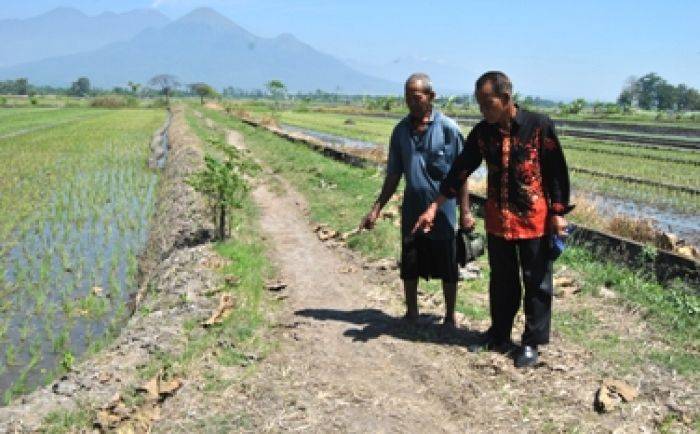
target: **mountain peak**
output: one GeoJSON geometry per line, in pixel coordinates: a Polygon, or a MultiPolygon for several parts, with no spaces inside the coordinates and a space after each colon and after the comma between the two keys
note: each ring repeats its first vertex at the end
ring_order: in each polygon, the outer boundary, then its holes
{"type": "Polygon", "coordinates": [[[206,7],[201,7],[191,11],[191,12],[179,19],[178,22],[183,23],[191,23],[204,24],[216,28],[223,28],[238,27],[231,20],[219,13],[213,9],[206,7]]]}
{"type": "Polygon", "coordinates": [[[69,7],[65,7],[61,6],[53,9],[39,16],[42,17],[61,18],[72,17],[86,17],[86,15],[81,11],[75,8],[69,7]]]}

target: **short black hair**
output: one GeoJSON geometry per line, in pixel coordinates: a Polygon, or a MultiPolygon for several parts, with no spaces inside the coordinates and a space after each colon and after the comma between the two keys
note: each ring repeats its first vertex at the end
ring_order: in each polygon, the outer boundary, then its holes
{"type": "Polygon", "coordinates": [[[412,82],[419,81],[423,82],[423,90],[429,93],[434,93],[434,90],[432,81],[428,74],[420,72],[418,72],[410,75],[406,81],[404,87],[407,88],[412,82]]]}
{"type": "Polygon", "coordinates": [[[490,71],[481,75],[477,80],[475,86],[475,91],[478,92],[487,82],[491,83],[493,91],[499,97],[505,96],[506,94],[512,96],[512,82],[506,74],[500,71],[490,71]]]}

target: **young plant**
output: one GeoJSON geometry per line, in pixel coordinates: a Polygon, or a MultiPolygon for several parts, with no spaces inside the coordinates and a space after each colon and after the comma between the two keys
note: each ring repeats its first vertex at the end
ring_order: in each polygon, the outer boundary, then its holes
{"type": "Polygon", "coordinates": [[[217,239],[221,240],[225,239],[227,217],[233,208],[241,209],[248,186],[244,178],[244,172],[252,168],[250,164],[244,161],[240,152],[232,146],[228,146],[217,140],[210,140],[211,144],[221,150],[225,157],[223,161],[211,155],[205,155],[205,168],[191,176],[187,182],[197,191],[208,197],[214,212],[218,219],[217,239]]]}

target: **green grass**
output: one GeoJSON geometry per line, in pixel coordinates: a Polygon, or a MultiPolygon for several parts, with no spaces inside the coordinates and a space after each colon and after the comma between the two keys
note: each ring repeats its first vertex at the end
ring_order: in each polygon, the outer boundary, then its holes
{"type": "Polygon", "coordinates": [[[569,137],[561,138],[561,142],[568,156],[568,149],[599,151],[603,152],[608,151],[617,152],[620,156],[632,158],[634,162],[643,159],[652,159],[656,158],[661,159],[667,158],[690,162],[700,163],[700,152],[686,150],[668,149],[645,147],[632,144],[618,143],[613,142],[569,137]]]}
{"type": "MultiPolygon", "coordinates": [[[[376,198],[382,181],[382,172],[376,169],[359,169],[331,161],[301,144],[292,143],[262,130],[244,124],[215,111],[207,110],[207,115],[216,121],[234,127],[245,134],[248,147],[252,150],[276,172],[284,176],[305,196],[315,198],[310,202],[311,220],[320,223],[324,223],[344,232],[356,228],[376,198]]],[[[374,231],[363,233],[349,240],[350,245],[369,257],[375,258],[388,257],[398,257],[398,230],[389,221],[380,221],[374,231]]]]}
{"type": "Polygon", "coordinates": [[[74,432],[84,429],[90,428],[95,420],[96,414],[95,410],[83,409],[71,411],[62,410],[53,411],[44,418],[41,432],[49,434],[54,434],[74,432]]]}
{"type": "Polygon", "coordinates": [[[97,116],[103,113],[103,110],[85,109],[28,108],[23,108],[19,109],[0,109],[0,139],[11,137],[16,137],[17,135],[30,133],[39,130],[69,123],[97,116]]]}
{"type": "MultiPolygon", "coordinates": [[[[290,181],[292,185],[306,197],[311,208],[311,220],[324,222],[337,229],[346,230],[357,225],[376,197],[382,183],[382,175],[372,170],[354,168],[326,158],[300,144],[289,142],[259,128],[255,128],[214,110],[204,110],[205,114],[217,122],[244,133],[248,147],[278,173],[290,181]],[[319,178],[335,187],[329,189],[321,187],[319,178]]],[[[663,286],[637,272],[599,258],[581,248],[569,247],[556,265],[564,265],[581,273],[587,294],[594,294],[601,285],[606,284],[621,294],[632,310],[643,310],[645,320],[667,343],[681,352],[690,350],[689,357],[678,357],[671,352],[645,353],[631,363],[638,364],[651,360],[686,375],[700,371],[700,360],[697,356],[700,345],[700,321],[698,313],[698,297],[686,293],[683,289],[663,286]]],[[[370,257],[397,257],[399,228],[382,221],[376,230],[363,233],[349,241],[349,247],[357,250],[370,257]]],[[[619,336],[601,336],[598,341],[585,339],[585,329],[589,326],[590,312],[583,311],[573,318],[555,317],[555,324],[577,341],[605,358],[615,359],[615,349],[619,336]]],[[[484,266],[484,278],[461,284],[457,310],[474,319],[488,318],[488,305],[473,302],[470,294],[487,292],[488,267],[484,266]]],[[[429,282],[426,286],[421,282],[422,289],[436,293],[440,291],[439,282],[429,282]]]]}
{"type": "MultiPolygon", "coordinates": [[[[260,332],[267,322],[267,310],[271,308],[270,303],[264,298],[265,282],[273,276],[275,272],[266,256],[266,245],[262,238],[258,224],[258,211],[251,199],[247,196],[241,209],[235,211],[233,227],[238,228],[232,231],[232,237],[215,245],[215,249],[223,257],[230,260],[230,264],[220,271],[225,275],[235,275],[239,280],[234,284],[224,284],[219,291],[232,293],[235,303],[235,307],[231,314],[220,324],[204,330],[196,320],[185,322],[183,333],[187,340],[185,350],[176,354],[162,353],[152,359],[149,364],[141,368],[140,375],[145,379],[163,370],[169,374],[186,378],[192,366],[206,353],[215,353],[217,362],[223,366],[247,366],[251,364],[249,355],[253,354],[257,357],[265,356],[270,343],[261,338],[260,332]]],[[[194,131],[204,140],[212,136],[207,130],[198,126],[193,126],[194,131]]],[[[208,390],[212,393],[225,385],[209,380],[208,390]]],[[[188,115],[188,121],[192,123],[197,119],[188,115]]],[[[211,297],[219,297],[218,292],[211,297]]]]}

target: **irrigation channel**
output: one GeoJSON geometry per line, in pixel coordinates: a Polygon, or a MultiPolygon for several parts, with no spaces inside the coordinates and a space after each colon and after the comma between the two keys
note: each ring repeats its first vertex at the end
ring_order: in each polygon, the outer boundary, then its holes
{"type": "MultiPolygon", "coordinates": [[[[700,248],[700,219],[694,216],[665,209],[648,204],[642,204],[632,201],[603,195],[587,191],[580,191],[579,193],[596,205],[596,210],[602,215],[609,218],[621,215],[636,219],[649,219],[656,222],[657,228],[662,231],[674,233],[687,242],[700,248]]],[[[358,149],[365,150],[385,147],[382,145],[318,131],[311,129],[282,123],[281,128],[285,131],[291,133],[301,133],[320,140],[340,149],[344,148],[349,150],[358,149]]],[[[700,194],[700,189],[670,185],[621,175],[612,177],[633,184],[635,183],[673,189],[679,189],[679,191],[689,191],[695,194],[700,194]]],[[[609,175],[598,171],[581,168],[571,167],[573,171],[601,177],[610,177],[609,175]]],[[[472,176],[472,180],[479,181],[485,178],[487,169],[482,165],[472,176]]],[[[687,160],[682,160],[684,164],[687,160]]]]}
{"type": "MultiPolygon", "coordinates": [[[[149,223],[154,207],[158,173],[141,165],[108,164],[91,172],[80,173],[57,190],[49,193],[48,204],[14,232],[12,245],[0,260],[0,393],[5,403],[13,397],[29,391],[48,381],[70,366],[77,357],[99,344],[118,329],[130,314],[130,299],[135,291],[138,261],[149,235],[149,223]]],[[[157,166],[163,168],[168,148],[167,127],[170,121],[169,116],[165,126],[157,131],[154,141],[162,151],[158,156],[157,166]]]]}

